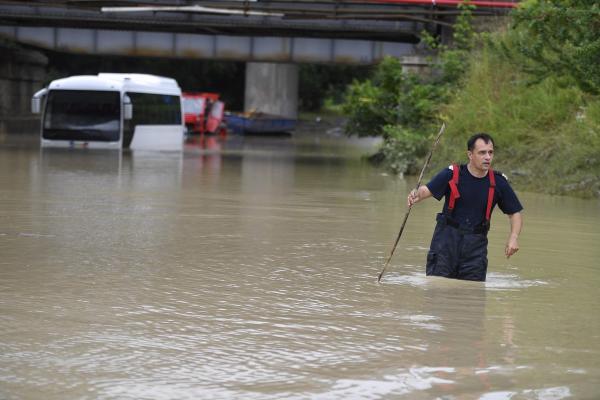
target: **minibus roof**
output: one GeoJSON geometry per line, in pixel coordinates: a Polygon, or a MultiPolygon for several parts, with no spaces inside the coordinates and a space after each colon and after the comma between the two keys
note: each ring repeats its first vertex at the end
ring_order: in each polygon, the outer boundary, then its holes
{"type": "Polygon", "coordinates": [[[89,90],[112,91],[162,94],[180,96],[181,90],[176,81],[171,78],[147,74],[131,73],[100,73],[97,75],[80,75],[54,80],[49,86],[49,90],[89,90]]]}

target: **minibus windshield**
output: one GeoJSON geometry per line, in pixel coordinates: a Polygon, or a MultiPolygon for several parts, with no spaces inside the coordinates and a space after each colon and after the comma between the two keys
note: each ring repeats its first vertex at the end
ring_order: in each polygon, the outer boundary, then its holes
{"type": "Polygon", "coordinates": [[[120,93],[116,91],[69,90],[51,90],[48,95],[43,124],[43,139],[62,140],[105,141],[118,141],[120,137],[120,93]]]}

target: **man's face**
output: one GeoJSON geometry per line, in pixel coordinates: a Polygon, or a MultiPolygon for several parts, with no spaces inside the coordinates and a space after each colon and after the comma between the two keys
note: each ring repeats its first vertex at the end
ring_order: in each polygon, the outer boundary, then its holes
{"type": "Polygon", "coordinates": [[[488,171],[491,165],[494,153],[494,147],[492,142],[485,143],[483,139],[477,139],[474,145],[474,149],[472,151],[468,151],[468,157],[470,162],[472,166],[481,171],[488,171]]]}

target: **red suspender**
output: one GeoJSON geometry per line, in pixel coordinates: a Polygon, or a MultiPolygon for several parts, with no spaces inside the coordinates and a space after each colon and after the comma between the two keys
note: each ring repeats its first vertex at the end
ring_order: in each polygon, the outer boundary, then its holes
{"type": "Polygon", "coordinates": [[[448,207],[448,211],[452,211],[454,207],[456,199],[460,197],[460,194],[458,190],[459,174],[459,164],[453,164],[453,175],[451,180],[449,183],[451,194],[450,192],[450,197],[448,207]]]}
{"type": "MultiPolygon", "coordinates": [[[[450,191],[451,191],[450,196],[448,207],[448,211],[452,212],[455,205],[456,199],[460,198],[460,194],[458,190],[459,174],[459,167],[457,164],[453,164],[453,174],[452,178],[449,183],[450,191]]],[[[488,173],[490,184],[488,191],[488,196],[486,212],[486,221],[490,221],[492,207],[494,198],[496,184],[494,171],[490,167],[488,173]]]]}
{"type": "Polygon", "coordinates": [[[490,182],[490,186],[488,192],[488,197],[486,213],[486,221],[490,220],[492,206],[494,198],[495,186],[496,186],[495,179],[495,175],[491,167],[488,172],[488,174],[490,182]]]}

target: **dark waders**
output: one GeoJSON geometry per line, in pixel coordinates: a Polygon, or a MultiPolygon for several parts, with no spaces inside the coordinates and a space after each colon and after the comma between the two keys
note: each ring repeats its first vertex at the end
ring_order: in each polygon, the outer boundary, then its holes
{"type": "Polygon", "coordinates": [[[485,281],[488,263],[487,258],[487,233],[490,225],[486,224],[472,228],[464,229],[450,217],[440,212],[437,216],[437,222],[428,254],[425,274],[457,279],[477,281],[485,281]]]}

